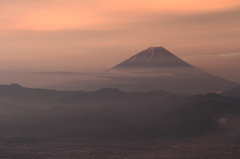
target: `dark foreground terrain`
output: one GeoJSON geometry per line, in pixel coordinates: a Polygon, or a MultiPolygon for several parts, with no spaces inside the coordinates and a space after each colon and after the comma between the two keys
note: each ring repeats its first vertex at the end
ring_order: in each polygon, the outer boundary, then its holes
{"type": "Polygon", "coordinates": [[[104,159],[109,158],[118,159],[127,158],[131,159],[138,158],[181,158],[185,159],[190,158],[240,158],[240,100],[237,95],[240,93],[238,86],[228,97],[223,91],[222,95],[214,93],[210,93],[203,95],[192,95],[176,94],[164,91],[136,92],[123,92],[119,89],[105,88],[94,92],[76,91],[60,91],[24,88],[16,84],[11,85],[0,85],[0,158],[26,159],[31,158],[57,158],[70,159],[77,158],[104,159]]]}
{"type": "Polygon", "coordinates": [[[56,158],[61,159],[152,159],[217,159],[215,158],[224,159],[236,159],[240,158],[240,146],[239,141],[235,140],[216,140],[213,136],[193,138],[171,139],[157,139],[138,141],[130,141],[108,140],[100,140],[95,138],[75,139],[69,139],[63,138],[59,139],[51,139],[51,141],[45,141],[34,143],[0,143],[0,158],[23,159],[43,159],[41,158],[54,159],[56,158]]]}

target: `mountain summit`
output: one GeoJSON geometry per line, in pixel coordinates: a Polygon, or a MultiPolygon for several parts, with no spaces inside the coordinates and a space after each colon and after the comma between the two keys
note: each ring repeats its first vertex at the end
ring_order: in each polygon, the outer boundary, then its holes
{"type": "Polygon", "coordinates": [[[116,69],[127,68],[132,67],[130,68],[137,67],[194,67],[179,58],[164,48],[162,47],[149,47],[149,48],[135,55],[119,64],[113,67],[112,69],[116,69]]]}
{"type": "Polygon", "coordinates": [[[54,89],[63,88],[67,89],[71,88],[75,90],[77,89],[84,90],[95,90],[103,88],[116,88],[120,89],[124,91],[144,91],[161,90],[165,90],[176,93],[192,93],[197,94],[202,93],[217,92],[230,89],[238,85],[239,84],[204,72],[187,63],[176,56],[164,48],[162,47],[150,47],[124,61],[108,70],[102,73],[96,74],[96,77],[92,77],[92,76],[88,79],[78,81],[74,81],[50,87],[54,89]]]}

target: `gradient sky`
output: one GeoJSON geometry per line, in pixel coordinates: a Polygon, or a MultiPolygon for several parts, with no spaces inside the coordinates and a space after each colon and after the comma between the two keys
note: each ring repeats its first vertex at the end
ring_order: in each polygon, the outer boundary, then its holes
{"type": "Polygon", "coordinates": [[[119,1],[115,0],[6,0],[0,0],[0,76],[1,74],[0,84],[20,83],[24,86],[36,87],[73,80],[77,78],[83,78],[79,75],[61,74],[45,74],[41,72],[79,72],[96,71],[108,69],[135,54],[151,46],[162,46],[174,54],[192,65],[212,74],[240,83],[240,0],[166,0],[123,0],[119,1]]]}

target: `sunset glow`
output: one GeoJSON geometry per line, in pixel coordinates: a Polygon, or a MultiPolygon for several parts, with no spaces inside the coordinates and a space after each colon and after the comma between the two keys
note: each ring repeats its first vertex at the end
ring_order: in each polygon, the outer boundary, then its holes
{"type": "Polygon", "coordinates": [[[220,1],[215,0],[211,1],[204,0],[204,1],[197,0],[197,1],[186,0],[182,1],[178,0],[162,1],[153,0],[147,1],[124,0],[120,1],[113,0],[109,1],[93,0],[88,2],[72,0],[70,1],[56,0],[48,2],[46,1],[39,2],[35,1],[4,1],[2,0],[0,4],[4,8],[0,12],[2,21],[0,26],[1,28],[17,30],[50,30],[73,29],[105,29],[110,24],[117,23],[119,17],[119,23],[125,23],[135,18],[139,19],[143,16],[149,16],[157,14],[189,14],[189,13],[193,14],[207,12],[214,12],[234,8],[240,4],[240,2],[235,0],[229,1],[224,0],[220,1]]]}
{"type": "Polygon", "coordinates": [[[194,0],[170,0],[166,1],[152,0],[145,1],[127,0],[118,1],[114,0],[107,1],[99,0],[49,0],[35,0],[31,1],[27,0],[0,0],[0,70],[5,71],[26,71],[67,70],[65,71],[92,69],[107,69],[119,62],[150,46],[163,46],[190,63],[199,67],[206,68],[209,72],[235,81],[240,82],[240,76],[235,74],[230,75],[220,71],[223,67],[236,70],[240,69],[239,58],[240,48],[239,44],[240,40],[240,0],[194,0]],[[228,58],[234,58],[235,65],[228,59],[225,63],[220,61],[222,57],[217,55],[236,53],[228,58]],[[199,58],[202,56],[206,57],[211,54],[211,58],[199,58]]]}

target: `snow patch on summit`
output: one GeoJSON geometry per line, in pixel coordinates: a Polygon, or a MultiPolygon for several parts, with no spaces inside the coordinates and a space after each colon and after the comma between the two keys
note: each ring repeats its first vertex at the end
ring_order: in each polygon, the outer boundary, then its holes
{"type": "Polygon", "coordinates": [[[150,47],[145,50],[144,50],[119,64],[113,67],[112,69],[128,68],[132,68],[141,67],[141,68],[146,67],[170,67],[192,67],[192,68],[194,67],[179,58],[164,48],[162,47],[150,47]]]}

